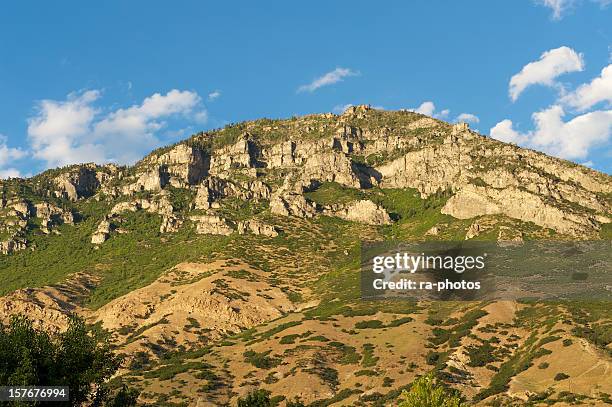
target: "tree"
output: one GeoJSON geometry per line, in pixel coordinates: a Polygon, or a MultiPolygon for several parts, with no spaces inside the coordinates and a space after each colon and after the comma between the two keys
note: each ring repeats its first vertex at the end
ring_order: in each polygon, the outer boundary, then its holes
{"type": "Polygon", "coordinates": [[[30,320],[22,316],[14,316],[8,325],[0,323],[0,386],[69,386],[70,402],[54,403],[59,406],[63,405],[78,406],[86,404],[94,406],[133,406],[138,395],[134,390],[123,388],[113,395],[107,384],[108,379],[115,373],[121,364],[123,358],[113,353],[108,342],[99,334],[92,332],[80,318],[71,316],[67,331],[51,333],[41,329],[35,329],[30,320]]]}
{"type": "Polygon", "coordinates": [[[291,401],[291,400],[286,402],[286,407],[305,407],[305,405],[299,398],[295,398],[295,399],[291,401]]]}
{"type": "Polygon", "coordinates": [[[409,392],[404,390],[400,398],[399,407],[463,407],[464,405],[461,400],[460,394],[456,391],[448,390],[443,386],[437,383],[432,373],[421,377],[414,381],[409,392]]]}
{"type": "Polygon", "coordinates": [[[273,407],[270,398],[270,392],[262,389],[258,389],[250,393],[244,398],[239,398],[237,404],[238,407],[273,407]]]}

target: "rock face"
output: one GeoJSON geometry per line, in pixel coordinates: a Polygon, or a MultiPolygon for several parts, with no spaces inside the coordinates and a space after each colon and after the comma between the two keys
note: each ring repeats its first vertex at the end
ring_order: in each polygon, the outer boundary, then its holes
{"type": "Polygon", "coordinates": [[[312,180],[316,180],[320,182],[334,182],[351,187],[359,188],[361,184],[358,177],[354,171],[352,161],[344,153],[330,153],[313,155],[304,163],[304,172],[302,176],[303,180],[308,183],[312,180]]]}
{"type": "MultiPolygon", "coordinates": [[[[23,189],[2,186],[0,201],[0,252],[7,253],[24,249],[28,244],[28,233],[38,226],[44,234],[59,233],[58,225],[79,223],[78,208],[83,201],[95,200],[108,209],[98,215],[102,222],[92,236],[93,244],[102,244],[112,234],[106,223],[114,225],[121,231],[122,218],[140,210],[160,218],[160,233],[177,233],[185,220],[192,219],[199,233],[230,235],[236,226],[239,232],[273,236],[277,231],[250,221],[241,223],[231,217],[232,211],[246,209],[254,216],[263,211],[279,216],[310,218],[323,214],[375,226],[392,223],[387,209],[368,199],[382,189],[416,189],[423,198],[443,196],[446,200],[441,212],[455,218],[479,221],[479,217],[508,218],[533,223],[543,230],[555,232],[567,237],[598,238],[602,225],[610,222],[612,185],[610,176],[529,150],[496,141],[473,132],[466,123],[450,124],[412,112],[377,111],[366,105],[349,107],[342,115],[326,114],[283,120],[265,120],[242,123],[209,133],[199,133],[188,140],[152,153],[131,167],[80,165],[44,173],[29,180],[11,181],[24,183],[23,189]],[[332,184],[353,192],[347,201],[320,203],[309,196],[324,184],[332,184]],[[14,191],[31,191],[35,198],[14,191]]],[[[441,231],[432,227],[426,234],[435,237],[441,231]]]]}
{"type": "Polygon", "coordinates": [[[98,245],[103,243],[109,238],[111,230],[112,225],[108,220],[104,220],[99,223],[97,228],[91,238],[91,243],[98,245]]]}
{"type": "Polygon", "coordinates": [[[293,216],[305,218],[309,218],[314,217],[317,211],[316,204],[307,201],[303,195],[295,193],[286,193],[281,195],[279,194],[273,196],[270,202],[270,209],[272,213],[284,216],[293,216]]]}
{"type": "Polygon", "coordinates": [[[483,215],[490,215],[503,214],[513,218],[525,221],[531,221],[538,225],[556,230],[562,233],[577,236],[587,234],[596,227],[597,221],[596,217],[587,213],[575,213],[570,209],[563,210],[544,201],[541,197],[518,188],[499,189],[467,185],[458,191],[456,195],[450,198],[447,203],[442,209],[442,213],[448,214],[460,219],[467,219],[483,215]]]}
{"type": "Polygon", "coordinates": [[[252,139],[250,134],[244,133],[235,144],[226,147],[214,152],[214,153],[211,159],[210,168],[211,174],[216,175],[221,174],[229,170],[245,168],[247,169],[256,167],[259,154],[259,149],[252,139]]]}
{"type": "Polygon", "coordinates": [[[179,230],[183,223],[182,219],[172,215],[162,217],[162,222],[160,226],[160,233],[175,233],[179,230]]]}
{"type": "Polygon", "coordinates": [[[275,237],[279,235],[278,231],[275,226],[269,225],[259,221],[255,220],[250,220],[248,221],[244,221],[238,222],[237,226],[237,230],[239,234],[245,234],[248,232],[252,233],[256,235],[261,235],[269,237],[275,237]]]}
{"type": "Polygon", "coordinates": [[[170,176],[169,180],[172,185],[179,187],[187,184],[194,185],[201,181],[208,173],[210,165],[210,159],[203,150],[195,147],[183,144],[179,144],[168,152],[159,156],[155,163],[164,167],[170,176]]]}
{"type": "MultiPolygon", "coordinates": [[[[101,183],[109,177],[109,173],[98,171],[94,164],[85,164],[58,176],[53,181],[57,187],[55,194],[58,197],[66,198],[73,201],[83,198],[89,197],[95,194],[101,183]]],[[[112,165],[105,168],[112,174],[116,169],[112,165]]]]}
{"type": "Polygon", "coordinates": [[[387,225],[392,223],[389,215],[383,207],[369,200],[361,200],[350,203],[342,208],[332,209],[330,211],[333,215],[343,219],[372,225],[387,225]]]}
{"type": "Polygon", "coordinates": [[[190,217],[190,220],[194,222],[196,226],[196,233],[201,234],[226,235],[229,235],[234,231],[224,218],[216,215],[200,215],[190,217]]]}

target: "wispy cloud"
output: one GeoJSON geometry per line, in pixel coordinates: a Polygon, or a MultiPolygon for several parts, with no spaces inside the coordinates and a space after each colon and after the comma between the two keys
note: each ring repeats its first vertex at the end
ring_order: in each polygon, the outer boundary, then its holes
{"type": "Polygon", "coordinates": [[[354,76],[358,76],[359,72],[352,70],[348,68],[343,68],[339,67],[319,77],[314,79],[311,83],[304,85],[300,86],[297,90],[298,93],[307,92],[313,92],[317,90],[322,87],[332,85],[339,82],[343,81],[347,77],[354,76]]]}
{"type": "Polygon", "coordinates": [[[558,86],[555,79],[562,74],[584,70],[584,63],[583,56],[572,49],[565,46],[546,51],[540,56],[539,60],[531,62],[524,66],[519,73],[515,74],[511,79],[509,85],[509,95],[512,101],[516,101],[522,92],[530,86],[537,84],[547,86],[558,86]]]}
{"type": "MultiPolygon", "coordinates": [[[[585,1],[582,0],[535,0],[535,3],[541,5],[550,9],[552,13],[551,16],[552,19],[557,21],[562,19],[567,13],[578,6],[585,1]]],[[[596,3],[602,8],[604,8],[611,4],[612,4],[612,0],[591,0],[591,3],[596,3]]]]}
{"type": "Polygon", "coordinates": [[[214,90],[214,91],[208,94],[208,101],[212,101],[211,102],[217,99],[221,96],[221,91],[217,90],[214,90]]]}
{"type": "Polygon", "coordinates": [[[571,9],[575,4],[577,0],[537,0],[536,3],[548,8],[552,11],[551,19],[556,20],[560,20],[563,16],[567,10],[571,9]]]}

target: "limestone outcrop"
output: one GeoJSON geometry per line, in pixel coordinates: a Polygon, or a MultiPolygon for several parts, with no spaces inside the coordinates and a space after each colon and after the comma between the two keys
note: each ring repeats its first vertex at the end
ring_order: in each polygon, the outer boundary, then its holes
{"type": "Polygon", "coordinates": [[[210,167],[210,173],[213,175],[217,175],[232,169],[247,168],[252,168],[256,167],[259,150],[257,146],[251,139],[250,134],[244,133],[234,144],[214,152],[211,158],[210,167]]]}
{"type": "Polygon", "coordinates": [[[217,215],[198,215],[196,216],[191,216],[190,220],[195,223],[196,227],[196,233],[201,234],[224,235],[230,235],[234,230],[228,223],[225,219],[217,215]]]}
{"type": "Polygon", "coordinates": [[[283,194],[277,194],[272,196],[270,203],[270,209],[272,213],[284,216],[293,216],[303,218],[310,218],[315,216],[317,212],[316,204],[308,201],[306,199],[303,195],[295,193],[285,193],[283,194]]]}
{"type": "Polygon", "coordinates": [[[392,223],[389,215],[383,207],[369,200],[360,200],[344,205],[337,205],[325,210],[325,212],[334,216],[347,220],[372,225],[387,225],[392,223]]]}
{"type": "Polygon", "coordinates": [[[361,186],[358,175],[354,172],[352,160],[343,153],[333,152],[313,155],[306,160],[301,178],[304,182],[310,182],[310,180],[317,180],[321,182],[334,182],[351,187],[359,188],[361,186]]]}
{"type": "MultiPolygon", "coordinates": [[[[598,238],[603,225],[612,219],[612,181],[608,175],[536,152],[481,136],[464,123],[453,124],[408,111],[382,111],[362,105],[349,107],[341,114],[317,114],[286,120],[263,119],[229,126],[225,129],[196,134],[188,140],[153,152],[132,167],[77,165],[47,172],[28,180],[1,181],[0,212],[1,251],[6,253],[27,248],[29,234],[34,228],[47,234],[59,233],[58,225],[78,224],[80,204],[89,199],[99,202],[106,212],[99,215],[119,232],[123,216],[132,212],[144,211],[161,217],[160,233],[177,232],[186,220],[192,219],[199,233],[230,234],[236,227],[239,232],[273,236],[277,230],[230,215],[235,210],[250,211],[252,217],[264,211],[280,216],[311,218],[323,214],[376,226],[392,223],[388,209],[374,203],[376,194],[387,189],[416,189],[423,199],[434,198],[444,214],[478,223],[480,217],[509,218],[524,222],[532,222],[545,232],[585,238],[598,238]],[[335,202],[314,200],[317,189],[327,184],[340,191],[348,191],[348,198],[335,202]],[[15,188],[14,182],[24,182],[24,189],[15,188]]],[[[101,244],[110,237],[112,231],[101,224],[91,237],[94,244],[101,244]]],[[[425,233],[435,237],[442,232],[437,225],[425,233]]],[[[504,239],[509,235],[505,232],[499,237],[504,239]]]]}
{"type": "Polygon", "coordinates": [[[53,182],[57,188],[54,192],[54,195],[59,198],[63,198],[75,201],[82,198],[86,198],[94,195],[102,184],[117,174],[117,167],[113,165],[107,165],[103,167],[99,167],[94,164],[85,164],[72,168],[53,179],[53,182]]]}
{"type": "Polygon", "coordinates": [[[184,144],[179,144],[166,153],[159,156],[155,161],[156,164],[164,167],[169,176],[169,183],[177,187],[181,187],[187,185],[195,185],[208,175],[210,164],[210,158],[202,149],[184,144]]]}
{"type": "Polygon", "coordinates": [[[446,204],[442,209],[442,213],[461,219],[467,219],[484,215],[494,215],[501,214],[527,222],[532,222],[543,227],[553,229],[565,234],[576,236],[592,234],[597,228],[597,223],[606,220],[592,215],[587,212],[577,213],[569,207],[562,209],[549,203],[540,196],[516,187],[501,189],[482,187],[469,184],[460,189],[446,204]]]}
{"type": "Polygon", "coordinates": [[[275,237],[279,234],[277,229],[274,225],[269,225],[257,220],[250,220],[246,221],[242,221],[237,223],[237,230],[239,234],[245,234],[249,232],[256,235],[261,235],[269,237],[275,237]]]}
{"type": "Polygon", "coordinates": [[[175,233],[179,230],[183,223],[182,219],[176,216],[172,215],[168,215],[163,217],[160,227],[160,233],[175,233]]]}
{"type": "Polygon", "coordinates": [[[99,223],[96,230],[93,234],[91,238],[91,243],[97,245],[104,243],[110,236],[112,224],[106,219],[99,223]]]}

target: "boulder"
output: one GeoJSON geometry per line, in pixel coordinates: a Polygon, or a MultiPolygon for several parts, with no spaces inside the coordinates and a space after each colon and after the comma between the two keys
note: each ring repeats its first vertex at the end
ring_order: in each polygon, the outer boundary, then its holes
{"type": "Polygon", "coordinates": [[[92,236],[91,243],[98,245],[104,243],[110,236],[112,225],[109,221],[105,219],[99,223],[97,229],[92,236]]]}
{"type": "Polygon", "coordinates": [[[387,211],[380,205],[378,205],[369,200],[359,200],[361,201],[356,201],[344,206],[343,208],[334,210],[331,211],[334,215],[343,219],[356,222],[373,225],[386,225],[392,223],[387,211]]]}
{"type": "Polygon", "coordinates": [[[237,230],[239,234],[246,234],[248,231],[256,235],[261,235],[269,237],[274,237],[278,236],[278,231],[275,226],[269,225],[264,223],[257,220],[250,220],[238,222],[237,226],[237,230]]]}
{"type": "Polygon", "coordinates": [[[226,235],[229,235],[234,231],[224,218],[216,215],[198,215],[196,216],[191,216],[190,219],[192,221],[196,224],[196,233],[201,234],[226,235]]]}

